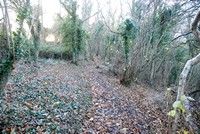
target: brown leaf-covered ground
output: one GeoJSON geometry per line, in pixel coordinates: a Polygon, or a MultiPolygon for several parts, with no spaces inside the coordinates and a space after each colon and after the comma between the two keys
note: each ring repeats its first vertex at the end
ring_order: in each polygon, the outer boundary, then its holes
{"type": "Polygon", "coordinates": [[[20,133],[73,133],[96,134],[132,134],[167,133],[168,126],[166,113],[165,106],[166,103],[163,102],[163,95],[153,89],[149,89],[135,84],[129,87],[125,87],[120,84],[119,79],[110,75],[106,71],[95,67],[101,62],[87,62],[81,63],[77,66],[65,61],[45,60],[40,60],[37,66],[21,61],[15,64],[15,68],[12,72],[5,89],[5,94],[1,102],[1,111],[0,128],[3,133],[15,132],[20,133]]]}
{"type": "Polygon", "coordinates": [[[93,68],[92,67],[90,72],[87,72],[86,76],[90,82],[91,86],[92,96],[92,102],[93,106],[88,110],[90,111],[86,114],[87,119],[85,123],[85,133],[102,133],[100,134],[109,133],[115,134],[120,133],[131,133],[136,134],[145,133],[167,133],[167,125],[166,118],[167,120],[166,114],[159,105],[161,104],[163,100],[161,94],[156,91],[152,89],[147,89],[141,86],[137,85],[133,85],[129,88],[122,86],[117,78],[107,75],[106,72],[102,73],[102,70],[93,68]]]}

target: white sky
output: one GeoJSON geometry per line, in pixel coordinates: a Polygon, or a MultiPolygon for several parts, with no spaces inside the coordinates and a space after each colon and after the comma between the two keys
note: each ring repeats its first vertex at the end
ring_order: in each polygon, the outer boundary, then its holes
{"type": "MultiPolygon", "coordinates": [[[[109,9],[111,9],[112,14],[116,17],[114,18],[118,18],[118,17],[121,11],[121,8],[120,3],[122,3],[122,10],[124,14],[122,15],[125,16],[126,16],[127,11],[129,11],[129,9],[128,2],[130,5],[132,0],[92,0],[91,1],[93,5],[92,8],[92,14],[93,14],[98,11],[98,6],[97,1],[99,2],[100,7],[102,10],[104,17],[108,13],[109,9]],[[111,6],[110,8],[108,3],[110,1],[111,2],[111,6]],[[115,13],[114,15],[114,11],[116,11],[115,13]]],[[[54,23],[55,18],[57,13],[63,12],[61,13],[63,14],[67,12],[64,10],[59,2],[59,0],[31,0],[32,4],[37,5],[38,2],[41,2],[43,9],[43,23],[44,27],[46,27],[51,28],[54,23]]],[[[11,19],[13,29],[17,27],[17,25],[18,24],[14,23],[16,19],[16,15],[14,13],[10,13],[10,21],[11,19]]],[[[81,17],[81,3],[85,0],[77,0],[78,2],[79,7],[78,9],[78,13],[81,17]]],[[[94,22],[95,18],[94,20],[95,17],[94,17],[90,19],[90,22],[94,22]]],[[[170,3],[174,0],[165,0],[170,3]]],[[[1,1],[3,0],[0,0],[1,1]]]]}
{"type": "Polygon", "coordinates": [[[60,11],[61,5],[59,4],[59,0],[42,0],[43,12],[43,23],[45,27],[50,27],[54,24],[55,16],[56,18],[56,13],[59,13],[60,11]]]}
{"type": "MultiPolygon", "coordinates": [[[[98,4],[97,4],[99,1],[100,8],[103,9],[102,11],[105,17],[108,12],[109,8],[110,8],[111,8],[112,12],[113,16],[115,11],[115,18],[117,15],[118,17],[121,12],[121,7],[124,14],[122,15],[125,16],[127,15],[127,11],[129,11],[129,8],[128,3],[131,4],[132,0],[92,0],[91,1],[93,5],[92,8],[92,14],[93,14],[98,11],[98,4]],[[109,7],[109,6],[108,2],[110,1],[111,3],[111,7],[109,7]],[[121,4],[122,2],[122,7],[120,6],[121,4]]],[[[39,1],[42,3],[43,9],[43,18],[44,26],[47,27],[52,27],[52,26],[54,23],[55,18],[57,13],[63,12],[61,13],[66,13],[66,11],[65,10],[60,7],[62,7],[58,0],[32,0],[34,2],[32,3],[37,3],[39,1]]],[[[78,9],[78,13],[81,17],[81,4],[83,0],[77,0],[78,2],[79,7],[78,9]]],[[[173,3],[174,0],[166,0],[166,1],[168,4],[173,3]]],[[[95,17],[94,17],[90,19],[90,22],[93,22],[95,17]]]]}
{"type": "MultiPolygon", "coordinates": [[[[62,6],[60,5],[59,0],[40,0],[42,1],[43,9],[43,16],[44,20],[43,20],[45,28],[46,27],[51,27],[54,23],[55,18],[56,14],[57,12],[58,14],[61,10],[62,13],[66,12],[65,10],[61,9],[62,6]]],[[[120,8],[120,1],[124,2],[125,3],[128,1],[132,1],[130,0],[110,0],[111,2],[112,7],[110,7],[114,10],[112,11],[117,10],[116,14],[119,14],[120,8]]],[[[107,3],[109,0],[98,0],[100,4],[100,7],[104,9],[103,13],[105,14],[109,8],[107,3]]],[[[98,5],[96,1],[97,0],[91,0],[93,5],[92,10],[92,14],[93,14],[98,11],[98,5]]],[[[83,0],[77,0],[78,2],[79,7],[78,9],[78,13],[81,17],[81,4],[83,0]]],[[[127,10],[127,6],[125,6],[126,4],[124,4],[123,9],[123,11],[127,10]]],[[[35,0],[34,3],[36,2],[37,4],[38,0],[35,0]]],[[[91,22],[92,21],[95,19],[91,18],[91,22]]]]}

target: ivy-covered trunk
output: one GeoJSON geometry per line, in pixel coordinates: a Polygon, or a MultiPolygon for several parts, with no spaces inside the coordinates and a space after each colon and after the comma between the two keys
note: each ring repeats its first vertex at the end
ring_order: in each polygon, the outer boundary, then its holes
{"type": "Polygon", "coordinates": [[[39,51],[40,40],[39,35],[34,35],[33,38],[33,42],[34,48],[32,50],[32,57],[34,61],[35,62],[36,62],[38,57],[39,51]]]}
{"type": "Polygon", "coordinates": [[[84,43],[84,38],[86,34],[83,32],[85,32],[82,28],[83,21],[80,20],[78,15],[77,14],[77,1],[75,0],[68,1],[64,1],[60,0],[60,2],[63,6],[67,12],[68,14],[68,15],[64,21],[61,23],[63,23],[61,27],[61,33],[63,37],[62,40],[63,44],[65,44],[67,49],[66,52],[70,54],[72,57],[72,63],[77,64],[79,57],[81,51],[82,51],[84,43]]]}
{"type": "Polygon", "coordinates": [[[72,62],[75,64],[77,64],[78,56],[78,52],[77,48],[78,44],[77,31],[77,20],[75,12],[72,17],[72,19],[74,26],[73,24],[73,29],[72,44],[72,62]]]}
{"type": "Polygon", "coordinates": [[[29,19],[28,23],[30,30],[33,41],[33,48],[30,50],[31,54],[30,54],[34,62],[36,62],[39,54],[40,37],[41,28],[39,18],[39,14],[37,17],[37,21],[33,22],[32,19],[29,19]]]}
{"type": "Polygon", "coordinates": [[[129,63],[129,47],[128,38],[126,34],[124,37],[124,49],[125,55],[125,59],[126,63],[125,61],[127,67],[129,63]]]}

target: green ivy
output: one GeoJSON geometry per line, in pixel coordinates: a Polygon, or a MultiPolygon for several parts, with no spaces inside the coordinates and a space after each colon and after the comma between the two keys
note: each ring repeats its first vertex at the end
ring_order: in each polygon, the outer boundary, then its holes
{"type": "Polygon", "coordinates": [[[73,18],[67,17],[63,22],[62,20],[60,30],[62,37],[62,41],[66,48],[66,53],[67,53],[72,56],[69,57],[73,57],[73,53],[76,53],[74,54],[79,55],[85,48],[85,46],[86,42],[85,42],[88,37],[88,36],[87,32],[83,29],[81,22],[78,18],[77,23],[76,25],[75,25],[72,19],[73,18]],[[75,39],[77,40],[74,40],[75,39]]]}
{"type": "Polygon", "coordinates": [[[130,50],[130,46],[131,48],[132,43],[136,38],[139,28],[137,24],[137,23],[130,19],[126,19],[119,27],[119,31],[121,32],[121,36],[123,40],[123,44],[125,56],[126,61],[128,61],[130,50]]]}
{"type": "Polygon", "coordinates": [[[184,103],[186,100],[186,99],[191,100],[195,100],[193,98],[185,96],[184,94],[183,96],[181,96],[180,100],[175,101],[173,104],[173,108],[168,114],[169,116],[174,117],[176,117],[174,116],[178,113],[177,112],[183,113],[181,114],[185,113],[186,109],[184,103]]]}

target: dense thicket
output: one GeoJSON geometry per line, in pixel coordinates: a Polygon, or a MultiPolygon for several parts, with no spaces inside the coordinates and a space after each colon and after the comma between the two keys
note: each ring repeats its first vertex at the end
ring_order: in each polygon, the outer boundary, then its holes
{"type": "MultiPolygon", "coordinates": [[[[88,33],[91,35],[89,39],[97,41],[92,44],[91,55],[100,55],[104,60],[110,64],[109,69],[121,77],[122,81],[126,81],[126,79],[133,81],[144,82],[152,86],[157,86],[168,87],[176,85],[178,81],[180,73],[186,61],[199,53],[199,44],[191,33],[190,28],[192,18],[195,14],[198,8],[199,2],[195,1],[186,1],[174,3],[173,5],[168,5],[168,3],[163,1],[144,2],[140,1],[131,2],[129,17],[122,18],[118,23],[111,19],[105,19],[105,16],[101,14],[97,17],[97,21],[92,26],[92,30],[88,33]]],[[[194,89],[199,89],[198,85],[199,81],[198,73],[199,67],[194,67],[189,79],[188,88],[194,89]]],[[[108,16],[112,16],[112,14],[108,14],[108,16]]]]}
{"type": "MultiPolygon", "coordinates": [[[[199,33],[199,19],[193,22],[193,19],[196,14],[198,19],[199,17],[197,13],[200,6],[199,0],[179,0],[171,2],[164,0],[151,0],[142,1],[136,0],[120,1],[120,9],[114,10],[113,8],[114,4],[109,0],[107,2],[107,7],[101,7],[101,1],[83,0],[80,4],[78,0],[59,0],[60,8],[65,10],[60,10],[52,28],[46,28],[43,24],[43,13],[41,4],[33,5],[30,0],[2,0],[0,5],[2,16],[0,28],[0,81],[4,82],[3,77],[7,77],[11,68],[13,63],[23,59],[28,61],[37,65],[38,56],[52,58],[70,60],[77,65],[79,61],[85,59],[94,61],[96,57],[100,58],[104,65],[103,67],[120,79],[121,84],[128,86],[135,83],[145,84],[164,92],[166,88],[180,86],[180,76],[183,69],[187,69],[187,67],[184,68],[186,61],[195,62],[195,66],[190,65],[189,68],[191,68],[187,73],[188,75],[184,82],[184,89],[187,89],[185,93],[199,100],[200,94],[200,65],[195,58],[200,52],[200,44],[198,39],[199,33]],[[11,30],[11,25],[9,11],[15,12],[16,20],[17,27],[11,30]],[[55,36],[55,41],[49,42],[45,39],[51,34],[55,36]],[[191,25],[196,28],[191,30],[191,25]],[[122,10],[124,5],[126,9],[122,10]]],[[[178,100],[179,102],[181,97],[178,95],[178,100]]]]}

